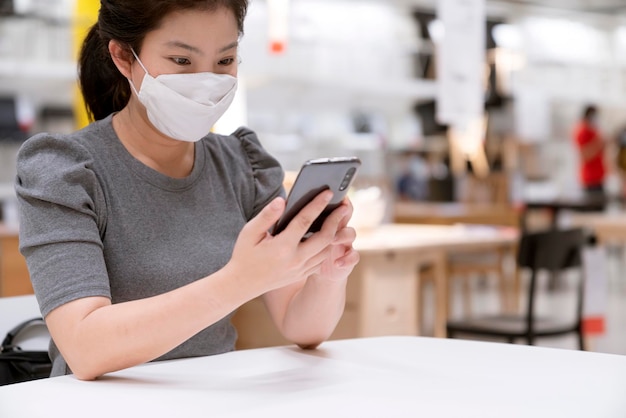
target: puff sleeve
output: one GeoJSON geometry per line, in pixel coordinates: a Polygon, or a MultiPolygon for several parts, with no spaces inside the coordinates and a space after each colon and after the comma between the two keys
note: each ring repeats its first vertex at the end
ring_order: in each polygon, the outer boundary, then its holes
{"type": "Polygon", "coordinates": [[[78,298],[93,296],[110,297],[110,288],[103,254],[101,237],[106,225],[106,204],[102,190],[93,167],[95,161],[87,149],[72,137],[59,135],[39,134],[26,141],[18,152],[15,188],[19,203],[20,221],[20,250],[26,259],[30,276],[41,311],[44,316],[57,307],[78,298]]]}
{"type": "Polygon", "coordinates": [[[240,128],[232,134],[239,139],[246,155],[252,171],[254,190],[253,202],[248,207],[246,215],[248,220],[257,215],[270,201],[279,196],[285,196],[285,191],[282,184],[284,176],[284,172],[279,162],[264,149],[255,133],[247,128],[240,128]]]}

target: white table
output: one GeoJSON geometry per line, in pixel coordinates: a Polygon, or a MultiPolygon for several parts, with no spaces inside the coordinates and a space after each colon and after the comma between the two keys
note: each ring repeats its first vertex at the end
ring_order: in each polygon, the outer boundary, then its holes
{"type": "Polygon", "coordinates": [[[519,418],[523,417],[614,418],[626,416],[626,357],[614,355],[495,343],[405,336],[329,341],[314,351],[304,351],[290,346],[237,351],[222,355],[148,364],[108,375],[92,382],[78,381],[72,375],[0,387],[0,416],[13,418],[60,417],[70,418],[79,417],[239,417],[442,417],[519,418]]]}

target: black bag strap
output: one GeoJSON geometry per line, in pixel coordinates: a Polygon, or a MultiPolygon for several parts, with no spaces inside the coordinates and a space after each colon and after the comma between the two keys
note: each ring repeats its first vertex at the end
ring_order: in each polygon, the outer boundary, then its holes
{"type": "Polygon", "coordinates": [[[2,342],[0,349],[0,353],[6,350],[10,350],[13,346],[12,344],[15,337],[19,335],[22,331],[33,324],[38,323],[45,325],[45,322],[42,317],[36,317],[38,318],[33,318],[25,321],[19,324],[9,331],[2,342]]]}
{"type": "Polygon", "coordinates": [[[11,351],[9,352],[0,353],[0,362],[4,361],[17,362],[24,362],[35,363],[50,364],[50,360],[49,355],[47,351],[11,351]]]}

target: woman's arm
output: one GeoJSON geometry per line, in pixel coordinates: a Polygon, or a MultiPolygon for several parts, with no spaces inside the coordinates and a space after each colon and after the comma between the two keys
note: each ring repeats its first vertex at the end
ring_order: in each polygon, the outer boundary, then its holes
{"type": "Polygon", "coordinates": [[[324,227],[336,231],[333,243],[326,252],[326,259],[318,271],[311,275],[306,279],[280,289],[275,290],[264,295],[264,301],[272,318],[284,337],[304,348],[314,348],[330,337],[342,315],[344,310],[347,278],[359,260],[359,254],[351,247],[356,235],[355,230],[346,226],[352,214],[352,207],[350,201],[346,199],[343,205],[332,213],[324,227]]]}
{"type": "Polygon", "coordinates": [[[109,299],[101,297],[90,297],[76,300],[52,310],[45,319],[53,339],[73,373],[81,380],[91,380],[103,374],[140,364],[154,359],[166,353],[208,326],[218,321],[247,300],[255,296],[254,290],[234,281],[222,270],[212,275],[170,292],[149,298],[112,305],[109,299]]]}
{"type": "Polygon", "coordinates": [[[195,282],[164,294],[149,298],[112,305],[106,297],[92,297],[79,299],[56,308],[47,315],[46,320],[52,337],[71,370],[80,379],[93,379],[105,373],[122,369],[152,360],[168,352],[200,331],[221,319],[245,302],[271,290],[287,286],[318,271],[326,258],[326,252],[334,237],[330,230],[300,244],[300,238],[329,202],[332,192],[321,194],[299,214],[285,231],[275,238],[267,232],[284,210],[284,199],[278,198],[261,211],[259,215],[245,225],[238,238],[230,261],[222,270],[195,282]]]}

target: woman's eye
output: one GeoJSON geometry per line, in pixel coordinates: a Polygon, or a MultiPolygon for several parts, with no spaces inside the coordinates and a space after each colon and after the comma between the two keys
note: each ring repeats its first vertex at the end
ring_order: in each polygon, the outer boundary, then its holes
{"type": "Polygon", "coordinates": [[[190,65],[191,63],[187,58],[175,57],[172,58],[172,61],[178,65],[190,65]]]}
{"type": "Polygon", "coordinates": [[[235,63],[235,58],[226,58],[219,61],[219,65],[225,66],[229,66],[235,63]]]}

